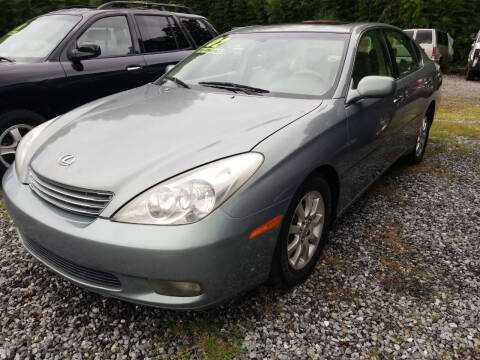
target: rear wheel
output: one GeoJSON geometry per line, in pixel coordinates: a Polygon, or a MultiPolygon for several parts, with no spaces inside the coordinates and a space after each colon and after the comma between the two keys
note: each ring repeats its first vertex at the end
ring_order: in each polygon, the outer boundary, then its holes
{"type": "Polygon", "coordinates": [[[409,163],[416,164],[420,163],[423,159],[426,148],[428,141],[430,127],[430,123],[428,113],[423,119],[419,130],[415,147],[412,152],[408,156],[409,163]]]}
{"type": "Polygon", "coordinates": [[[45,120],[43,117],[33,112],[26,110],[12,110],[0,114],[0,176],[2,176],[8,167],[12,164],[15,159],[15,155],[17,147],[23,136],[36,126],[45,120]]]}
{"type": "Polygon", "coordinates": [[[316,177],[309,180],[299,189],[294,197],[284,218],[272,265],[271,279],[278,286],[287,288],[304,282],[314,269],[323,248],[327,240],[331,214],[331,193],[327,182],[321,177],[316,177]]]}

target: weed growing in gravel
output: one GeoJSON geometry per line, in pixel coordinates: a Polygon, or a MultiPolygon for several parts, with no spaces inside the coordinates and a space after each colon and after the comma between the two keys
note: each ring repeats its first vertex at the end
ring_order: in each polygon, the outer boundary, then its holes
{"type": "Polygon", "coordinates": [[[167,348],[174,343],[182,343],[176,347],[177,353],[169,358],[171,359],[188,359],[193,358],[209,360],[216,360],[231,359],[240,357],[243,352],[241,346],[243,335],[239,327],[234,327],[228,330],[222,329],[219,324],[210,319],[204,318],[185,322],[178,322],[172,323],[157,321],[152,329],[156,334],[152,342],[152,350],[155,354],[159,354],[161,348],[167,348]]]}
{"type": "Polygon", "coordinates": [[[372,360],[377,360],[388,359],[387,354],[384,354],[386,353],[380,351],[378,347],[371,347],[368,353],[368,358],[372,360]]]}
{"type": "Polygon", "coordinates": [[[426,161],[417,165],[406,168],[406,171],[410,173],[425,173],[430,174],[438,178],[441,178],[449,180],[453,180],[458,178],[461,176],[457,173],[453,172],[446,166],[436,162],[426,162],[426,161]]]}
{"type": "Polygon", "coordinates": [[[0,200],[0,222],[7,223],[11,220],[6,208],[5,204],[3,200],[0,200]]]}
{"type": "Polygon", "coordinates": [[[399,187],[393,184],[386,183],[384,177],[375,182],[368,192],[368,196],[373,196],[371,197],[380,196],[384,196],[392,200],[400,201],[402,199],[399,187]]]}
{"type": "Polygon", "coordinates": [[[258,298],[260,301],[260,308],[258,309],[261,313],[273,316],[281,314],[283,311],[283,305],[279,301],[279,292],[273,289],[262,286],[258,288],[258,298]]]}

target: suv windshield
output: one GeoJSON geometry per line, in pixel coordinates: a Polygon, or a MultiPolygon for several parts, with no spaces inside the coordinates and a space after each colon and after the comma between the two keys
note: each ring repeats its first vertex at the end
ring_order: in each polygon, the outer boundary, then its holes
{"type": "Polygon", "coordinates": [[[20,26],[8,33],[0,39],[0,56],[8,58],[17,61],[37,61],[42,60],[49,56],[52,52],[64,38],[81,19],[81,16],[67,15],[50,15],[37,18],[26,24],[20,26]]]}
{"type": "Polygon", "coordinates": [[[349,38],[347,34],[325,33],[250,33],[246,34],[233,34],[220,37],[210,42],[169,73],[169,78],[175,78],[189,85],[212,86],[233,90],[240,90],[240,86],[254,88],[253,92],[257,94],[273,93],[273,95],[320,96],[326,97],[334,90],[334,86],[345,55],[346,45],[349,38]]]}

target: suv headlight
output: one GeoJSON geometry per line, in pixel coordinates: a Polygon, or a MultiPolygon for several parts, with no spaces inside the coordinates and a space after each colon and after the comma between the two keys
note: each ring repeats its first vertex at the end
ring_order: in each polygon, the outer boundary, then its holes
{"type": "Polygon", "coordinates": [[[113,220],[120,222],[143,224],[170,225],[190,224],[199,221],[211,213],[238,190],[242,185],[246,183],[263,163],[263,155],[253,152],[238,155],[213,162],[177,176],[146,191],[135,198],[125,205],[114,215],[113,220]]]}
{"type": "Polygon", "coordinates": [[[21,180],[21,175],[25,165],[26,156],[31,145],[42,131],[53,122],[57,118],[50,120],[39,125],[33,129],[28,132],[22,139],[17,147],[16,151],[15,160],[15,169],[18,179],[21,180]]]}

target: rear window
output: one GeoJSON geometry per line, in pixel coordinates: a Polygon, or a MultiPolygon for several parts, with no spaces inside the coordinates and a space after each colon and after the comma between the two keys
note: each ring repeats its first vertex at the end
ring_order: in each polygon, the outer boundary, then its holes
{"type": "Polygon", "coordinates": [[[415,39],[418,44],[432,44],[432,31],[430,30],[417,30],[416,37],[415,39]]]}
{"type": "Polygon", "coordinates": [[[413,39],[414,31],[410,31],[412,30],[408,31],[404,31],[409,37],[413,39]]]}
{"type": "Polygon", "coordinates": [[[197,45],[198,46],[203,45],[212,39],[216,35],[210,28],[206,23],[199,19],[187,18],[182,18],[182,22],[185,27],[190,34],[197,45]]]}

